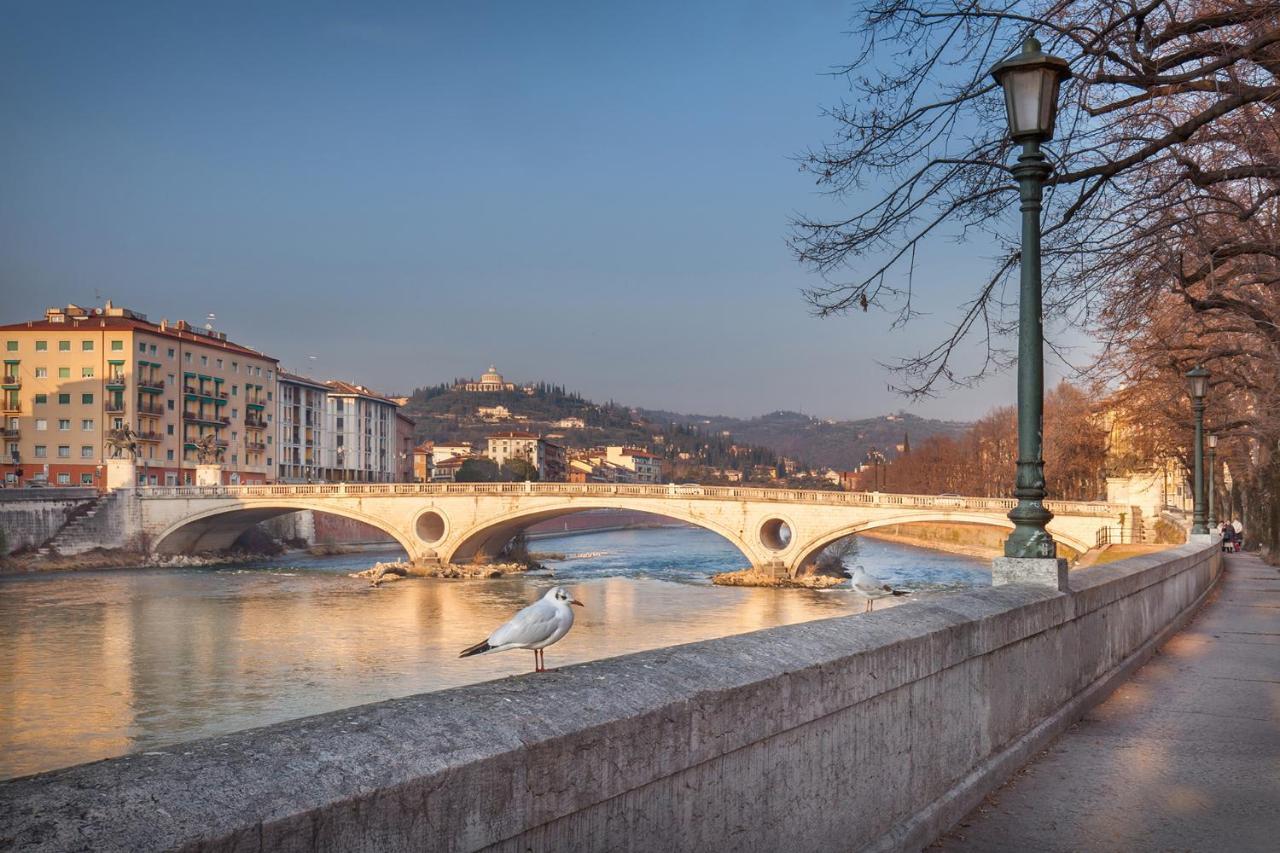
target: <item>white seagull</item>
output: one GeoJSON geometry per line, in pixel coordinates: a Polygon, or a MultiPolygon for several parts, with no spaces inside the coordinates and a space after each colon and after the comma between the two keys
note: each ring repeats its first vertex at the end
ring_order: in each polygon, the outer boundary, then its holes
{"type": "Polygon", "coordinates": [[[866,612],[873,611],[874,601],[883,597],[910,595],[907,591],[895,589],[872,576],[861,565],[856,564],[851,575],[853,589],[866,598],[866,612]]]}
{"type": "Polygon", "coordinates": [[[513,649],[532,649],[535,656],[535,672],[545,672],[543,649],[563,638],[574,625],[574,614],[569,605],[584,606],[562,587],[557,586],[551,589],[539,600],[519,611],[514,617],[491,633],[487,639],[462,651],[459,656],[465,657],[483,653],[513,649]]]}

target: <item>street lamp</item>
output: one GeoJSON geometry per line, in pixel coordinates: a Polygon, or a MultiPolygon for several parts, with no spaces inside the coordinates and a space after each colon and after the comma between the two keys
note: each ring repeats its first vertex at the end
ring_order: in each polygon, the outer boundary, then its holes
{"type": "Polygon", "coordinates": [[[1206,523],[1204,497],[1203,418],[1205,405],[1204,400],[1208,387],[1209,371],[1198,365],[1186,373],[1188,388],[1192,401],[1195,418],[1194,437],[1193,523],[1191,534],[1208,534],[1206,523]]]}
{"type": "Polygon", "coordinates": [[[1207,438],[1208,450],[1208,494],[1207,505],[1208,527],[1211,532],[1217,527],[1215,508],[1215,467],[1216,449],[1218,441],[1216,434],[1210,433],[1207,438]]]}
{"type": "Polygon", "coordinates": [[[1019,503],[1008,515],[1016,527],[1005,543],[1004,553],[1007,558],[1056,559],[1056,544],[1045,527],[1053,516],[1043,505],[1045,494],[1042,447],[1044,374],[1041,265],[1040,250],[1042,185],[1052,171],[1039,145],[1053,137],[1059,87],[1071,75],[1066,60],[1044,54],[1038,39],[1027,37],[1022,53],[992,67],[991,74],[1004,90],[1010,137],[1023,146],[1017,162],[1010,170],[1019,183],[1022,219],[1018,367],[1018,459],[1014,494],[1019,503]]]}

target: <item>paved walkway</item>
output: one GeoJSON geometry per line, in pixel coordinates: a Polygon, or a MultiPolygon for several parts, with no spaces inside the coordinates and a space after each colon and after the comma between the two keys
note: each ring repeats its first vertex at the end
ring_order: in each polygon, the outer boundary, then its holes
{"type": "Polygon", "coordinates": [[[1280,850],[1280,570],[1251,555],[1231,555],[1217,591],[1197,616],[1116,692],[1063,735],[930,850],[961,851],[1108,851],[1204,851],[1214,853],[1280,850]]]}

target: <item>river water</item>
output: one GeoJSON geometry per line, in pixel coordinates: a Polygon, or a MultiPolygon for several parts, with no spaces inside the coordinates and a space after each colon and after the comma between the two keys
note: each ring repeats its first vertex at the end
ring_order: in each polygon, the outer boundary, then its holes
{"type": "MultiPolygon", "coordinates": [[[[497,580],[409,580],[374,588],[345,574],[396,556],[394,551],[330,557],[285,556],[263,565],[197,569],[121,570],[0,578],[0,778],[13,777],[371,702],[522,673],[532,668],[532,653],[517,651],[460,659],[456,655],[556,583],[571,587],[585,604],[570,635],[546,652],[548,667],[861,611],[864,599],[847,590],[816,591],[715,587],[707,579],[715,572],[743,567],[742,555],[716,534],[691,527],[590,533],[538,540],[531,550],[562,553],[567,559],[550,561],[554,574],[536,573],[497,580]]],[[[990,583],[987,561],[863,538],[855,560],[888,582],[927,593],[990,583]]]]}

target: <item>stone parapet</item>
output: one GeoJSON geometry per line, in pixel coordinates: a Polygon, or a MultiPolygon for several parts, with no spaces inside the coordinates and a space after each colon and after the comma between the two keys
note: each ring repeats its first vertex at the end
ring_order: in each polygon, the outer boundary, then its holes
{"type": "Polygon", "coordinates": [[[279,850],[722,850],[919,849],[961,816],[1149,655],[1161,638],[1187,620],[1219,575],[1219,551],[1189,546],[1072,573],[1072,593],[1025,586],[993,587],[910,603],[878,613],[811,622],[573,666],[548,675],[532,675],[390,701],[0,784],[0,835],[23,850],[279,850]]]}

